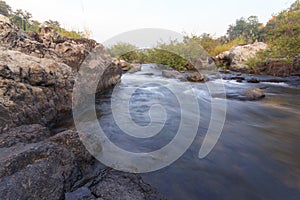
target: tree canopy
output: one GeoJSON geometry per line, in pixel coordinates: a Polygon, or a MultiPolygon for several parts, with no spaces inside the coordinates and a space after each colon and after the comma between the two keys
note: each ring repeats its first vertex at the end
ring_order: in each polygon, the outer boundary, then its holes
{"type": "Polygon", "coordinates": [[[0,14],[1,14],[8,17],[12,11],[11,7],[7,4],[6,3],[5,1],[0,0],[0,14]]]}
{"type": "Polygon", "coordinates": [[[299,0],[298,0],[292,4],[290,8],[281,12],[275,16],[267,23],[265,32],[267,40],[270,46],[270,52],[268,56],[273,57],[292,57],[300,55],[300,50],[299,45],[300,47],[300,4],[299,0]]]}
{"type": "Polygon", "coordinates": [[[227,31],[228,38],[230,41],[240,38],[247,42],[248,43],[252,43],[261,39],[260,34],[260,28],[262,25],[262,23],[260,23],[257,16],[251,16],[246,19],[244,18],[237,19],[235,24],[229,26],[228,30],[227,31]]]}
{"type": "Polygon", "coordinates": [[[69,31],[64,28],[63,29],[58,21],[49,20],[42,23],[38,21],[32,19],[32,14],[27,11],[25,11],[21,9],[16,9],[14,12],[11,8],[5,1],[1,0],[0,1],[0,14],[1,14],[10,18],[15,25],[22,30],[26,32],[32,31],[37,32],[42,27],[51,27],[58,31],[62,36],[66,36],[74,38],[80,38],[84,36],[88,36],[89,35],[79,31],[75,31],[73,30],[69,31]]]}

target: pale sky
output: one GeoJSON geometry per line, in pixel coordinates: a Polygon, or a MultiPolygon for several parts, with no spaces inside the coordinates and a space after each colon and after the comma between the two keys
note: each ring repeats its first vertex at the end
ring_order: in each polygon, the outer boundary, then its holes
{"type": "Polygon", "coordinates": [[[135,29],[146,28],[161,28],[170,30],[181,33],[185,32],[194,34],[209,33],[219,36],[224,35],[229,25],[234,23],[237,18],[253,15],[258,16],[261,22],[266,23],[271,16],[289,7],[295,0],[180,0],[90,0],[5,0],[14,10],[20,8],[28,11],[33,14],[33,19],[43,21],[51,19],[59,21],[63,26],[69,29],[82,30],[86,27],[92,31],[92,38],[99,42],[103,42],[118,34],[135,29]]]}

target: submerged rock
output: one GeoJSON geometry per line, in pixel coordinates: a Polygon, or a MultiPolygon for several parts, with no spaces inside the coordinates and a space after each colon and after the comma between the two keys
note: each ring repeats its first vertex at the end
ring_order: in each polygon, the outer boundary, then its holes
{"type": "Polygon", "coordinates": [[[182,81],[199,82],[204,82],[208,81],[208,77],[198,72],[190,72],[182,73],[175,70],[162,70],[162,76],[166,78],[173,78],[178,79],[182,81]]]}
{"type": "Polygon", "coordinates": [[[252,88],[254,89],[249,89],[243,92],[243,94],[246,98],[246,100],[257,100],[261,99],[265,97],[265,95],[262,89],[258,88],[252,88]]]}
{"type": "Polygon", "coordinates": [[[180,79],[178,78],[182,78],[184,77],[183,74],[175,70],[162,70],[162,76],[166,78],[176,78],[180,79]]]}
{"type": "Polygon", "coordinates": [[[251,89],[245,90],[245,91],[229,93],[226,94],[226,97],[230,99],[235,99],[245,101],[250,101],[259,100],[265,97],[265,95],[262,89],[258,88],[253,88],[251,89]]]}
{"type": "Polygon", "coordinates": [[[260,82],[258,78],[254,77],[251,77],[247,79],[247,82],[250,83],[259,83],[260,82]]]}
{"type": "Polygon", "coordinates": [[[192,72],[194,73],[188,73],[186,77],[188,81],[195,82],[205,82],[209,79],[204,75],[200,74],[202,73],[196,72],[192,72]]]}

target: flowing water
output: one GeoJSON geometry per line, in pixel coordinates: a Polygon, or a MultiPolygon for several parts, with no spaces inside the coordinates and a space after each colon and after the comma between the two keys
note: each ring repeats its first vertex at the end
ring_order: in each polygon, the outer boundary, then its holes
{"type": "MultiPolygon", "coordinates": [[[[100,124],[109,139],[123,149],[134,152],[150,152],[161,148],[170,142],[178,130],[181,118],[180,103],[173,92],[169,90],[168,86],[176,84],[182,85],[177,92],[189,95],[191,91],[190,86],[192,86],[192,93],[197,95],[200,111],[200,122],[196,138],[188,150],[176,161],[171,165],[158,171],[142,174],[144,180],[156,188],[170,199],[180,200],[221,199],[300,199],[300,88],[295,81],[274,83],[266,82],[256,83],[239,83],[233,80],[228,81],[215,78],[211,82],[215,84],[224,84],[227,92],[232,93],[249,88],[258,87],[264,88],[266,98],[259,101],[243,101],[227,99],[227,108],[226,119],[222,134],[212,152],[205,158],[199,159],[198,154],[208,128],[211,112],[210,100],[219,94],[209,94],[205,83],[191,83],[173,79],[166,79],[161,76],[161,71],[153,65],[143,65],[142,71],[132,74],[123,75],[121,83],[115,87],[114,92],[120,99],[124,98],[124,110],[122,105],[118,107],[118,114],[122,116],[129,113],[133,121],[140,126],[146,126],[151,122],[149,111],[151,105],[160,104],[166,115],[166,120],[161,131],[153,137],[141,139],[126,135],[115,123],[111,108],[111,91],[101,95],[96,100],[96,108],[100,124]],[[135,89],[129,100],[129,111],[125,108],[127,91],[135,89]]],[[[151,115],[155,116],[156,112],[161,113],[159,109],[151,110],[151,115]]],[[[189,110],[191,118],[198,112],[189,110]]],[[[188,104],[190,102],[180,102],[188,104]]]]}

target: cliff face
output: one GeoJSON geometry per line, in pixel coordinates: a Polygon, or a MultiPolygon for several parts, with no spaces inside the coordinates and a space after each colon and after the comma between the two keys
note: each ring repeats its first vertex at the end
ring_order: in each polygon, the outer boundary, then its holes
{"type": "Polygon", "coordinates": [[[92,63],[108,66],[98,84],[98,92],[119,82],[122,72],[120,67],[112,63],[110,58],[104,51],[104,47],[92,40],[84,39],[73,39],[62,37],[50,28],[41,29],[39,33],[26,34],[13,25],[6,17],[0,15],[0,144],[0,199],[96,199],[100,198],[111,199],[165,199],[148,185],[142,182],[140,176],[116,172],[103,166],[89,154],[79,139],[78,133],[74,130],[69,130],[55,134],[49,130],[49,126],[72,109],[72,90],[77,72],[82,63],[91,51],[96,52],[95,61],[88,60],[92,63]]]}

